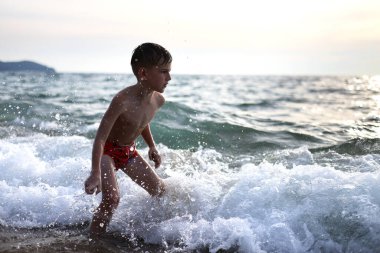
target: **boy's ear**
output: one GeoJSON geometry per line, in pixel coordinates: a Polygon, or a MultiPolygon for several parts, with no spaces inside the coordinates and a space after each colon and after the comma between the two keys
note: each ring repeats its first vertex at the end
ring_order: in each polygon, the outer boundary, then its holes
{"type": "Polygon", "coordinates": [[[138,71],[138,76],[140,80],[146,80],[147,78],[146,76],[147,72],[145,68],[144,67],[140,67],[138,71]]]}

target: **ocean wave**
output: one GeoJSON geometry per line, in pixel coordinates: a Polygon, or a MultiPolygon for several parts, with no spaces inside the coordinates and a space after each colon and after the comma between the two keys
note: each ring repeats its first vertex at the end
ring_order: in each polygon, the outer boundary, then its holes
{"type": "Polygon", "coordinates": [[[318,148],[312,150],[316,152],[330,151],[334,151],[340,154],[347,154],[357,156],[357,155],[376,154],[380,154],[380,139],[378,138],[355,138],[345,142],[330,146],[326,147],[318,148]]]}
{"type": "MultiPolygon", "coordinates": [[[[369,83],[363,78],[350,79],[337,77],[269,77],[179,76],[173,78],[171,86],[165,91],[166,103],[157,114],[151,125],[152,132],[164,162],[157,172],[166,182],[168,191],[162,199],[153,199],[119,170],[117,176],[121,192],[121,203],[109,228],[114,234],[159,245],[168,252],[188,251],[293,252],[375,252],[379,250],[380,218],[380,159],[376,101],[379,87],[374,85],[369,89],[369,83]]],[[[3,74],[0,109],[3,113],[0,119],[0,229],[11,227],[30,230],[50,228],[61,229],[63,234],[72,228],[88,224],[101,197],[83,194],[83,181],[90,172],[92,141],[101,118],[111,99],[123,83],[132,83],[132,75],[117,76],[86,74],[65,74],[49,79],[21,75],[3,74]]],[[[147,149],[140,138],[138,144],[139,153],[147,160],[147,149]]]]}
{"type": "MultiPolygon", "coordinates": [[[[380,247],[378,236],[380,229],[380,184],[379,170],[344,171],[330,164],[320,164],[318,154],[309,151],[306,147],[268,152],[273,157],[254,162],[246,156],[238,156],[233,159],[214,149],[200,147],[194,150],[184,149],[175,149],[159,144],[158,148],[163,158],[163,164],[157,171],[167,185],[167,194],[161,199],[150,198],[146,192],[121,172],[117,173],[121,196],[121,201],[110,226],[111,231],[143,239],[147,243],[160,245],[170,252],[176,250],[207,250],[211,252],[222,250],[237,250],[243,252],[303,252],[316,250],[354,252],[365,249],[369,252],[374,252],[380,247]]],[[[101,197],[83,194],[83,180],[88,176],[90,168],[91,141],[81,136],[48,136],[39,134],[34,136],[3,138],[0,144],[0,225],[22,228],[68,226],[75,224],[87,224],[101,197]]],[[[352,157],[352,159],[365,164],[362,156],[352,157]]],[[[139,152],[146,158],[147,148],[139,152]]]]}
{"type": "MultiPolygon", "coordinates": [[[[246,163],[239,170],[232,173],[213,169],[213,163],[207,164],[205,170],[187,176],[181,173],[181,164],[171,172],[171,176],[165,180],[168,186],[167,195],[160,201],[155,200],[147,201],[142,199],[146,194],[133,185],[132,193],[122,196],[121,207],[115,215],[116,222],[112,224],[113,228],[127,234],[134,233],[149,243],[160,244],[164,241],[168,245],[180,245],[187,250],[207,249],[212,252],[237,248],[242,252],[304,252],[310,250],[324,249],[325,251],[371,249],[379,247],[376,237],[379,230],[379,214],[378,175],[371,173],[348,174],[330,167],[316,165],[296,165],[290,170],[280,164],[264,163],[257,165],[246,163]],[[132,206],[128,203],[139,203],[132,206]]],[[[126,180],[126,186],[131,181],[126,180]]]]}
{"type": "Polygon", "coordinates": [[[211,148],[236,154],[240,153],[244,154],[261,153],[271,150],[300,147],[304,145],[317,146],[324,144],[324,140],[319,137],[313,136],[304,129],[297,132],[288,128],[295,127],[291,122],[277,121],[273,119],[266,119],[265,122],[259,122],[256,127],[242,119],[242,117],[234,117],[213,112],[207,112],[193,109],[184,104],[176,102],[168,102],[166,106],[160,111],[154,120],[151,125],[155,138],[159,142],[164,143],[170,147],[186,149],[201,146],[211,148]],[[265,123],[266,127],[261,126],[265,123]]]}

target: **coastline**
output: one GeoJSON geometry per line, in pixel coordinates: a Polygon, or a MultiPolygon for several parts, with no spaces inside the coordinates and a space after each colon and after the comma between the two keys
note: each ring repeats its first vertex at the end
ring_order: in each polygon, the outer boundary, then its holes
{"type": "Polygon", "coordinates": [[[145,244],[141,239],[132,238],[127,235],[118,234],[115,232],[108,233],[101,239],[97,242],[92,242],[89,240],[87,231],[88,223],[83,225],[63,226],[58,226],[46,228],[21,228],[0,226],[0,252],[7,252],[11,253],[20,252],[80,252],[85,253],[100,252],[104,253],[113,252],[168,252],[158,245],[145,244]]]}

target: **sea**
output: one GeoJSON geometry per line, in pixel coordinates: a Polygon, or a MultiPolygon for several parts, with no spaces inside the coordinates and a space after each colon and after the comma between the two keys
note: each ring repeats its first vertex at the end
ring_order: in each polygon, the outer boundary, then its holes
{"type": "MultiPolygon", "coordinates": [[[[254,253],[273,252],[380,252],[380,76],[303,76],[173,75],[164,93],[166,102],[151,123],[151,130],[163,161],[156,171],[167,185],[167,191],[162,198],[153,198],[121,171],[116,173],[122,199],[101,242],[92,242],[88,235],[88,226],[102,195],[88,195],[84,193],[84,181],[90,173],[92,144],[100,121],[112,98],[120,90],[137,82],[132,74],[59,73],[54,75],[29,72],[0,72],[0,252],[250,252],[254,253]]],[[[148,148],[140,136],[137,142],[139,153],[148,161],[148,148]]]]}

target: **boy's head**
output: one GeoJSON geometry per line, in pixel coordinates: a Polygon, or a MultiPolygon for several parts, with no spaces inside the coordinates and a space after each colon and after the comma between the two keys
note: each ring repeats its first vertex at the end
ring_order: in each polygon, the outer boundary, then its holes
{"type": "Polygon", "coordinates": [[[131,60],[131,64],[134,75],[137,76],[138,72],[141,67],[145,67],[147,68],[160,65],[167,64],[172,62],[172,57],[170,53],[163,47],[157,44],[153,43],[143,43],[136,48],[133,52],[131,60]]]}

